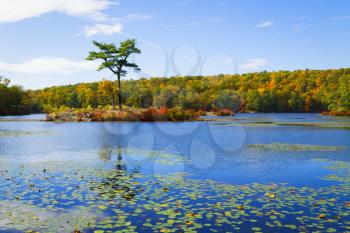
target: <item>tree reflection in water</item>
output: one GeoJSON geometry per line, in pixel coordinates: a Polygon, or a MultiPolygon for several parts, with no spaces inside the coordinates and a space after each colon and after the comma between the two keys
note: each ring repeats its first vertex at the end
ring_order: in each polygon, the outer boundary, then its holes
{"type": "Polygon", "coordinates": [[[97,191],[102,198],[108,200],[117,200],[121,198],[125,200],[129,201],[133,200],[137,193],[142,192],[142,188],[136,180],[140,173],[140,166],[131,167],[131,169],[123,157],[123,151],[120,145],[119,145],[116,151],[116,159],[114,163],[113,158],[113,150],[109,148],[105,148],[100,151],[99,155],[102,161],[113,163],[112,169],[101,171],[101,176],[99,182],[94,183],[91,190],[97,191]]]}

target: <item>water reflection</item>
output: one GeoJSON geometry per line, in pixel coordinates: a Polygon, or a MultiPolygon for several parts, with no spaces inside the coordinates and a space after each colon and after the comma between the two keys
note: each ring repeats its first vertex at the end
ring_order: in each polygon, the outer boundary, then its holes
{"type": "Polygon", "coordinates": [[[112,158],[112,149],[108,148],[101,148],[99,151],[99,158],[104,162],[110,162],[112,158]]]}
{"type": "Polygon", "coordinates": [[[91,190],[97,191],[101,197],[104,197],[112,200],[119,196],[129,201],[133,200],[137,193],[141,192],[142,190],[138,183],[134,181],[140,173],[140,167],[137,165],[130,168],[128,164],[124,161],[121,146],[117,146],[119,147],[115,150],[116,154],[116,158],[115,161],[112,161],[113,154],[113,150],[109,148],[105,148],[101,149],[99,155],[102,161],[106,162],[107,161],[112,162],[113,164],[111,169],[109,169],[102,173],[101,181],[93,184],[91,190]]]}
{"type": "MultiPolygon", "coordinates": [[[[161,130],[157,124],[145,123],[108,123],[108,128],[102,123],[74,123],[60,124],[40,122],[0,122],[0,131],[33,132],[42,132],[23,135],[4,134],[0,139],[0,229],[41,230],[45,232],[72,232],[78,229],[113,231],[124,230],[130,232],[171,232],[172,228],[187,231],[215,229],[220,232],[245,231],[288,232],[298,231],[345,231],[343,223],[349,220],[350,131],[345,129],[283,126],[270,127],[258,126],[243,126],[198,122],[191,128],[188,123],[162,123],[161,130]],[[346,147],[341,151],[285,151],[252,149],[248,145],[271,143],[326,145],[346,147]],[[179,132],[184,128],[186,133],[182,135],[167,132],[175,128],[179,132]],[[3,222],[22,223],[18,225],[8,226],[3,222]],[[328,165],[334,165],[340,163],[334,170],[329,170],[328,165]],[[39,212],[51,217],[43,220],[39,212]]],[[[286,121],[319,119],[318,115],[313,117],[288,115],[286,121]]]]}

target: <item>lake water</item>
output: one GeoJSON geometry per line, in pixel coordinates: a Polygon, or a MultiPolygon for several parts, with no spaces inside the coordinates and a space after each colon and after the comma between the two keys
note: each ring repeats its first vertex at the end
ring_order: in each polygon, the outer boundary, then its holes
{"type": "Polygon", "coordinates": [[[0,232],[23,232],[28,231],[51,232],[184,232],[345,232],[350,231],[350,118],[321,116],[317,114],[242,114],[232,117],[206,117],[214,121],[174,123],[165,122],[153,123],[114,123],[110,122],[64,123],[43,122],[45,115],[36,115],[16,117],[0,117],[0,232]]]}

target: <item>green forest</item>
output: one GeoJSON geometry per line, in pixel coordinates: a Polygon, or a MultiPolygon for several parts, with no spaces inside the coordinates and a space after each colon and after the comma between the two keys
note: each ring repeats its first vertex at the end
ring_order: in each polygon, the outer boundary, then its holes
{"type": "Polygon", "coordinates": [[[0,76],[0,115],[6,115],[27,114],[41,111],[41,105],[32,101],[31,97],[29,95],[32,91],[25,91],[21,86],[15,85],[10,85],[11,81],[7,78],[0,76]]]}
{"type": "MultiPolygon", "coordinates": [[[[308,70],[265,72],[251,73],[239,75],[197,76],[162,78],[156,77],[148,79],[130,80],[121,81],[122,91],[122,101],[124,106],[147,109],[151,107],[158,108],[162,107],[212,111],[220,109],[231,109],[236,112],[320,112],[324,111],[341,112],[349,112],[350,106],[350,69],[334,69],[330,70],[308,70]]],[[[17,114],[62,107],[77,108],[98,108],[109,107],[118,99],[116,81],[102,80],[101,82],[85,83],[63,86],[56,86],[38,90],[30,90],[24,91],[20,86],[11,86],[9,79],[1,78],[0,85],[0,114],[17,114]]]]}

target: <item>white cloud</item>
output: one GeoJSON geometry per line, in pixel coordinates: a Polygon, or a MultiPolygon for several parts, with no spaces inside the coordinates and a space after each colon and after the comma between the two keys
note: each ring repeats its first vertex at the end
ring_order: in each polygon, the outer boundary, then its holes
{"type": "Polygon", "coordinates": [[[256,28],[264,28],[269,27],[273,25],[273,21],[266,21],[261,23],[260,22],[257,26],[256,24],[256,28]]]}
{"type": "Polygon", "coordinates": [[[88,37],[98,34],[110,35],[122,33],[123,25],[120,23],[115,23],[113,24],[98,24],[91,26],[86,26],[85,25],[83,34],[88,37]]]}
{"type": "Polygon", "coordinates": [[[38,17],[44,14],[54,12],[62,13],[70,16],[87,17],[94,20],[99,21],[104,20],[108,18],[102,11],[114,4],[118,4],[114,1],[108,0],[0,0],[0,23],[10,23],[15,22],[34,17],[38,17]]]}
{"type": "Polygon", "coordinates": [[[152,16],[138,13],[132,13],[134,14],[130,14],[122,18],[116,18],[115,21],[118,21],[124,23],[130,23],[136,21],[144,21],[148,20],[152,18],[152,16]]]}
{"type": "Polygon", "coordinates": [[[0,70],[5,71],[12,73],[24,74],[41,75],[63,75],[76,73],[84,71],[96,70],[97,63],[92,61],[73,61],[65,58],[49,57],[41,57],[39,58],[33,58],[26,61],[22,63],[11,64],[11,63],[0,62],[0,70]]]}
{"type": "Polygon", "coordinates": [[[90,26],[85,26],[84,29],[83,35],[88,37],[99,34],[109,35],[118,34],[122,32],[124,26],[122,25],[125,23],[130,23],[136,21],[143,21],[148,20],[152,18],[151,16],[137,13],[133,13],[135,14],[130,14],[124,17],[120,18],[114,18],[110,19],[115,23],[105,24],[97,24],[90,26]]]}
{"type": "Polygon", "coordinates": [[[267,64],[267,60],[265,59],[259,58],[257,59],[248,59],[246,63],[241,66],[242,69],[249,70],[256,70],[266,65],[267,64]]]}

